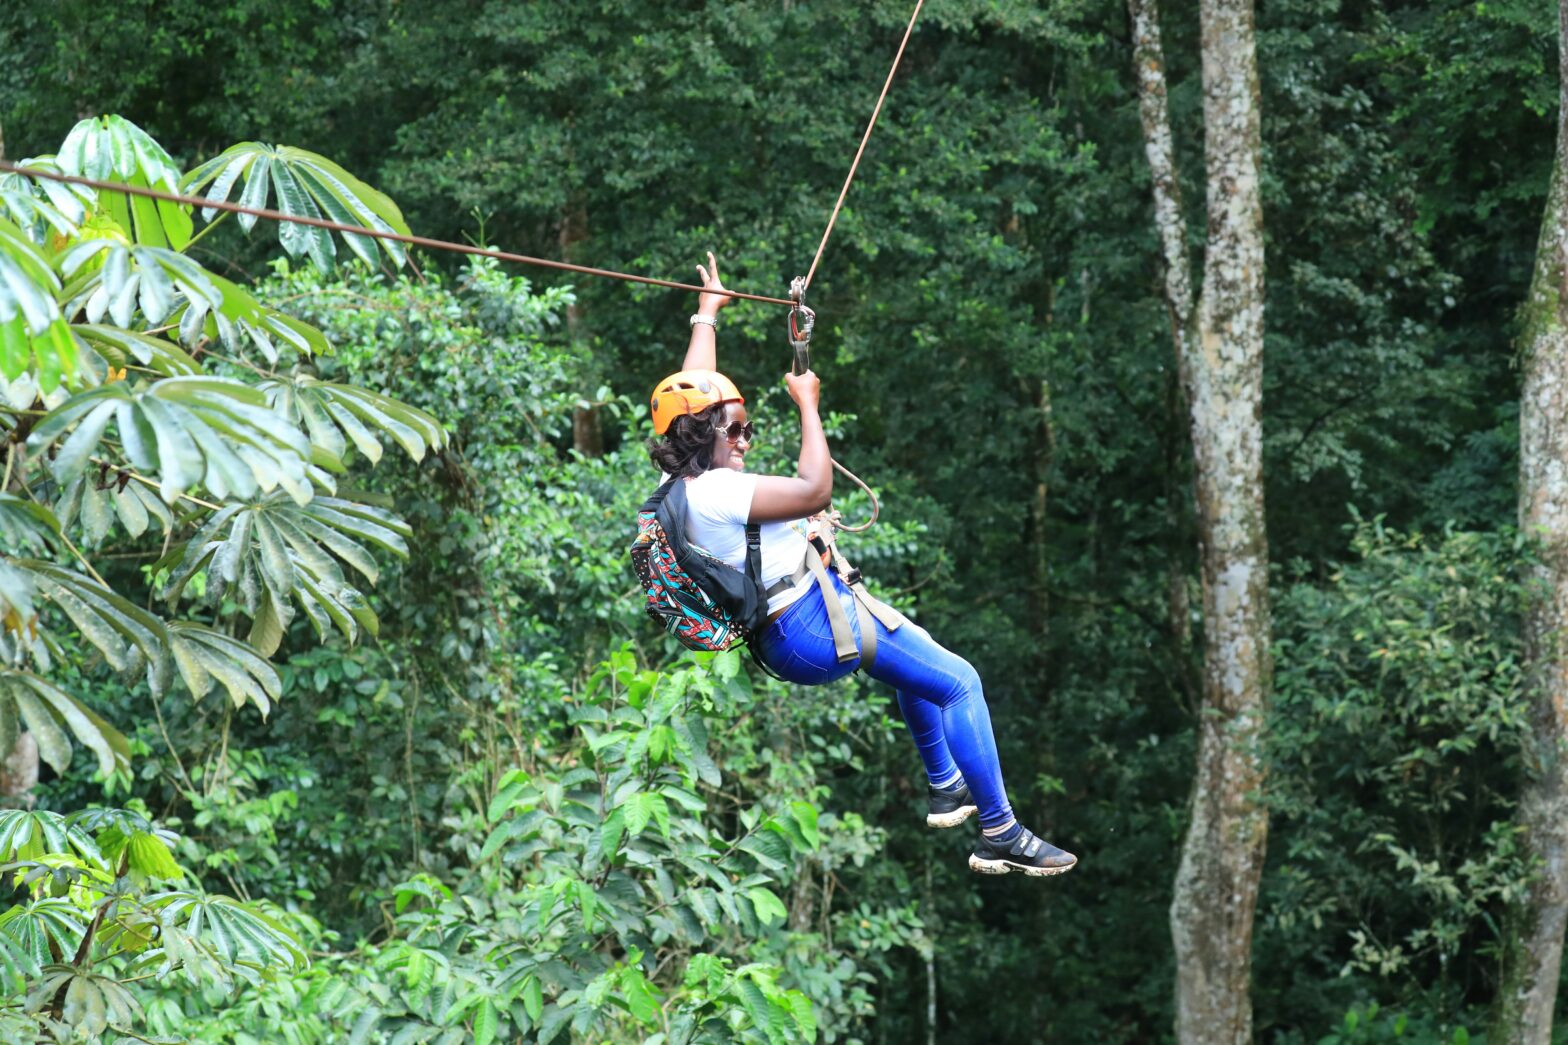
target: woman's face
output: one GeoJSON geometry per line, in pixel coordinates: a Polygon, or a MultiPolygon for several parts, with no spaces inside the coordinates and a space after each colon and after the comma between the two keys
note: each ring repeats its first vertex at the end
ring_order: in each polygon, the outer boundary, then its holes
{"type": "Polygon", "coordinates": [[[749,418],[744,404],[732,402],[724,404],[722,416],[715,429],[711,463],[712,468],[729,468],[739,471],[744,471],[744,455],[749,451],[751,443],[744,435],[732,442],[723,430],[732,425],[745,425],[749,418]]]}

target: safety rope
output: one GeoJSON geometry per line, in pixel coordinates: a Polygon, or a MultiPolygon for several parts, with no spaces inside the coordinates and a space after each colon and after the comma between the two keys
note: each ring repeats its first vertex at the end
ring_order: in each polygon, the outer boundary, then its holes
{"type": "Polygon", "coordinates": [[[786,299],[658,279],[419,236],[339,223],[324,219],[300,215],[132,185],[22,167],[6,162],[0,162],[0,172],[85,186],[102,191],[122,192],[154,199],[321,228],[342,233],[348,233],[437,250],[479,256],[631,282],[792,307],[795,303],[786,299]]]}
{"type": "Polygon", "coordinates": [[[810,267],[801,287],[802,293],[809,286],[821,259],[839,213],[855,175],[860,161],[875,125],[923,5],[923,0],[917,0],[915,7],[854,158],[838,197],[810,267]]]}

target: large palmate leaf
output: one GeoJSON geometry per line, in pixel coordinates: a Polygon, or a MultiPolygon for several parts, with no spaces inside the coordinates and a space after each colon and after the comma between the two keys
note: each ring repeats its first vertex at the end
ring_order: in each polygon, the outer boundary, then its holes
{"type": "Polygon", "coordinates": [[[227,986],[231,975],[237,974],[253,982],[261,970],[278,967],[293,969],[303,967],[308,961],[297,937],[258,903],[242,903],[228,897],[178,890],[151,895],[144,900],[141,909],[157,918],[159,946],[144,953],[127,971],[150,971],[162,975],[180,969],[191,983],[213,982],[227,986]]]}
{"type": "Polygon", "coordinates": [[[123,369],[130,365],[138,364],[164,376],[190,376],[204,373],[201,366],[178,345],[163,338],[111,326],[83,323],[71,325],[72,332],[112,366],[123,369]]]}
{"type": "Polygon", "coordinates": [[[130,752],[129,743],[123,735],[74,697],[39,675],[20,670],[0,670],[0,741],[8,738],[13,746],[22,726],[31,731],[37,743],[40,757],[58,772],[63,773],[70,764],[72,749],[71,738],[91,750],[97,757],[99,770],[106,775],[129,766],[130,752]]]}
{"type": "Polygon", "coordinates": [[[148,683],[156,694],[167,690],[172,675],[167,627],[161,618],[137,605],[95,580],[55,563],[33,559],[11,559],[3,564],[25,573],[32,580],[37,594],[56,606],[69,618],[84,639],[98,650],[113,669],[127,675],[145,669],[148,683]]]}
{"type": "MultiPolygon", "coordinates": [[[[324,157],[302,149],[243,141],[191,171],[185,178],[186,191],[195,192],[210,183],[206,197],[225,202],[243,177],[239,204],[253,207],[274,209],[290,215],[328,219],[338,223],[409,235],[408,226],[393,201],[324,157]]],[[[306,252],[323,271],[331,268],[337,247],[325,229],[286,222],[277,222],[280,243],[292,257],[306,252]]],[[[378,245],[397,266],[407,258],[403,244],[352,233],[343,233],[345,241],[358,256],[373,265],[378,263],[378,245]]],[[[240,224],[248,233],[257,219],[248,215],[239,215],[240,224]]],[[[206,208],[203,215],[210,221],[215,210],[206,208]]]]}
{"type": "Polygon", "coordinates": [[[16,380],[32,366],[36,366],[39,388],[48,393],[66,379],[73,377],[78,369],[78,350],[53,295],[62,287],[45,257],[17,224],[0,217],[0,373],[8,380],[16,380]]]}
{"type": "Polygon", "coordinates": [[[6,493],[0,493],[0,553],[13,554],[29,547],[38,551],[47,551],[57,545],[62,525],[49,509],[37,503],[6,493]]]}
{"type": "Polygon", "coordinates": [[[267,715],[273,702],[281,696],[281,680],[275,668],[250,645],[230,636],[192,622],[174,622],[169,627],[174,658],[182,680],[195,698],[200,699],[208,693],[215,682],[223,686],[237,709],[249,700],[256,704],[263,716],[267,715]]]}
{"type": "Polygon", "coordinates": [[[91,865],[101,866],[103,862],[99,848],[89,833],[73,819],[51,811],[13,810],[0,810],[0,863],[37,860],[46,855],[72,855],[91,865]]]}
{"type": "Polygon", "coordinates": [[[43,974],[26,996],[23,1008],[28,1012],[39,1012],[51,1006],[57,997],[63,997],[61,1020],[90,1041],[98,1041],[109,1027],[130,1030],[143,1014],[140,1002],[114,976],[85,971],[73,965],[52,964],[44,968],[43,974]]]}
{"type": "Polygon", "coordinates": [[[73,903],[66,898],[40,898],[28,903],[17,904],[0,914],[0,936],[6,940],[11,951],[26,956],[35,970],[54,960],[54,954],[72,954],[78,946],[85,928],[73,903]]]}
{"type": "Polygon", "coordinates": [[[321,636],[334,627],[352,642],[361,627],[375,635],[379,622],[362,593],[347,582],[338,560],[346,563],[374,584],[380,573],[370,546],[405,557],[410,528],[392,513],[364,504],[331,497],[318,497],[303,507],[277,495],[250,505],[229,505],[214,514],[185,546],[169,557],[175,561],[164,595],[173,603],[180,598],[191,577],[206,569],[208,599],[234,598],[254,622],[249,641],[266,656],[275,651],[298,603],[321,636]]]}
{"type": "Polygon", "coordinates": [[[250,497],[282,487],[298,502],[307,502],[313,494],[309,471],[310,444],[302,431],[268,407],[266,396],[255,387],[231,379],[192,376],[168,378],[134,388],[123,382],[115,382],[72,397],[43,419],[29,437],[28,448],[39,453],[60,442],[51,467],[56,480],[65,485],[84,472],[112,422],[126,457],[142,474],[158,474],[162,497],[170,503],[199,482],[219,498],[250,497]]]}
{"type": "MultiPolygon", "coordinates": [[[[95,192],[86,187],[43,178],[35,178],[9,172],[0,175],[0,205],[9,211],[20,226],[28,227],[30,221],[24,215],[43,220],[58,232],[70,234],[88,218],[96,202],[95,192]],[[61,219],[66,223],[63,229],[60,224],[61,219]],[[41,203],[46,209],[37,209],[41,203]]],[[[63,173],[52,157],[43,156],[23,159],[16,166],[48,173],[63,173]]]]}
{"type": "MultiPolygon", "coordinates": [[[[178,193],[182,174],[166,151],[136,125],[114,114],[82,120],[71,130],[55,159],[66,173],[178,193]]],[[[116,192],[105,191],[99,197],[101,205],[136,243],[159,247],[183,248],[190,240],[193,226],[189,206],[116,192]]]]}
{"type": "Polygon", "coordinates": [[[60,255],[58,267],[69,281],[62,294],[70,315],[82,310],[91,325],[107,319],[120,329],[176,323],[181,342],[189,347],[213,338],[232,351],[253,343],[269,361],[276,361],[284,344],[306,355],[332,352],[329,340],[313,326],[260,304],[251,294],[173,250],[129,245],[100,237],[83,241],[60,255]]]}
{"type": "Polygon", "coordinates": [[[61,526],[69,526],[79,520],[89,546],[95,546],[103,541],[117,520],[130,537],[140,537],[155,521],[165,535],[173,528],[173,513],[154,488],[124,473],[109,473],[107,483],[100,483],[96,472],[91,472],[61,486],[55,499],[55,513],[61,526]]]}
{"type": "Polygon", "coordinates": [[[373,463],[380,461],[383,449],[374,432],[386,433],[416,461],[421,460],[428,449],[445,447],[448,437],[438,420],[427,413],[375,392],[348,385],[320,381],[308,375],[296,375],[290,380],[267,380],[258,385],[274,408],[288,418],[304,425],[314,446],[340,462],[349,440],[373,463]]]}
{"type": "Polygon", "coordinates": [[[69,280],[63,294],[69,312],[84,311],[89,323],[100,323],[107,317],[121,328],[130,327],[139,310],[147,326],[161,325],[183,301],[191,299],[209,302],[210,307],[222,307],[223,297],[214,276],[190,258],[165,248],[126,244],[110,238],[87,239],[62,252],[57,262],[61,274],[69,280]]]}

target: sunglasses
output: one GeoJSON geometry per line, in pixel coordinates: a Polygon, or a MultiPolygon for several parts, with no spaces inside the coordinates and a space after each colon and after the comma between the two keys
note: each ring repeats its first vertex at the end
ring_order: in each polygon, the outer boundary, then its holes
{"type": "Polygon", "coordinates": [[[732,444],[736,443],[743,438],[748,442],[753,441],[755,436],[755,426],[749,421],[743,424],[737,422],[726,425],[715,425],[714,430],[725,437],[732,444]]]}

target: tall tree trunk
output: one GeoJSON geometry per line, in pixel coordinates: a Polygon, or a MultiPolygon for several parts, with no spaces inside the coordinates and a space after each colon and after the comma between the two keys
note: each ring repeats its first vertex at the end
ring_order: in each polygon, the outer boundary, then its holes
{"type": "Polygon", "coordinates": [[[20,807],[31,808],[36,800],[33,790],[39,779],[39,751],[34,734],[29,730],[24,730],[18,736],[13,748],[0,764],[0,798],[4,798],[6,807],[20,807]]]}
{"type": "MultiPolygon", "coordinates": [[[[573,418],[573,448],[587,457],[598,457],[604,454],[603,427],[599,409],[595,404],[574,407],[573,418]]],[[[576,244],[587,237],[588,214],[580,201],[574,201],[563,214],[558,231],[558,243],[562,260],[572,261],[576,244]]],[[[583,313],[579,301],[574,301],[566,307],[565,319],[568,336],[575,346],[583,335],[583,313]]]]}
{"type": "MultiPolygon", "coordinates": [[[[1510,913],[1507,951],[1498,1003],[1498,1039],[1506,1042],[1549,1043],[1568,911],[1568,662],[1562,642],[1568,622],[1568,61],[1560,71],[1560,110],[1556,153],[1521,340],[1522,369],[1519,522],[1522,530],[1540,541],[1540,558],[1532,573],[1538,595],[1527,611],[1525,627],[1532,733],[1527,759],[1529,770],[1518,813],[1528,851],[1539,866],[1525,896],[1510,913]]],[[[1568,0],[1559,7],[1560,59],[1568,59],[1568,0]]]]}
{"type": "Polygon", "coordinates": [[[1202,291],[1194,306],[1155,0],[1129,0],[1143,131],[1154,187],[1156,221],[1165,265],[1165,292],[1191,424],[1202,574],[1205,649],[1197,764],[1183,848],[1170,911],[1177,968],[1177,1037],[1183,1042],[1245,1043],[1251,1041],[1250,967],[1252,926],[1267,837],[1266,811],[1261,801],[1263,769],[1256,746],[1264,722],[1270,680],[1267,551],[1263,507],[1261,415],[1264,257],[1259,173],[1261,146],[1252,0],[1202,0],[1200,6],[1205,131],[1207,234],[1202,291]]]}

